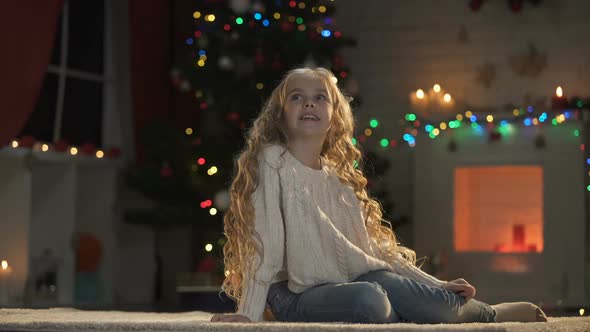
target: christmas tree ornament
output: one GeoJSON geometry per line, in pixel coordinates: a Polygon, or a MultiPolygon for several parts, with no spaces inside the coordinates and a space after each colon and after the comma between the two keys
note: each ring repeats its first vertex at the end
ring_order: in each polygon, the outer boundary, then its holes
{"type": "Polygon", "coordinates": [[[263,52],[262,49],[257,49],[255,55],[254,59],[255,63],[255,64],[259,65],[263,65],[265,61],[265,57],[263,52]]]}
{"type": "Polygon", "coordinates": [[[190,91],[191,87],[191,85],[189,81],[185,79],[186,80],[182,80],[179,86],[179,91],[183,92],[187,92],[190,91]]]}
{"type": "Polygon", "coordinates": [[[175,67],[173,67],[170,71],[170,76],[172,79],[176,79],[180,77],[181,75],[181,70],[179,68],[175,67]]]}
{"type": "Polygon", "coordinates": [[[352,78],[348,78],[346,81],[345,86],[346,91],[352,96],[357,96],[359,93],[359,85],[356,79],[352,78]]]}
{"type": "Polygon", "coordinates": [[[164,163],[164,164],[161,169],[160,172],[161,177],[167,178],[172,176],[174,172],[173,171],[173,170],[169,165],[168,163],[164,163]]]}
{"type": "Polygon", "coordinates": [[[228,190],[223,189],[225,190],[221,190],[216,193],[213,200],[216,207],[225,212],[229,207],[230,200],[230,196],[228,190]]]}
{"type": "Polygon", "coordinates": [[[261,1],[255,1],[252,5],[251,9],[252,9],[253,12],[264,13],[266,12],[266,8],[262,3],[261,1]]]}
{"type": "Polygon", "coordinates": [[[221,69],[226,70],[231,70],[234,68],[234,64],[230,57],[228,56],[221,56],[219,59],[218,64],[221,69]]]}
{"type": "Polygon", "coordinates": [[[208,47],[209,43],[208,38],[204,36],[200,38],[198,42],[198,46],[202,49],[204,49],[208,47]]]}
{"type": "Polygon", "coordinates": [[[251,4],[250,0],[230,0],[229,5],[230,8],[237,14],[241,15],[247,12],[250,8],[251,4]]]}

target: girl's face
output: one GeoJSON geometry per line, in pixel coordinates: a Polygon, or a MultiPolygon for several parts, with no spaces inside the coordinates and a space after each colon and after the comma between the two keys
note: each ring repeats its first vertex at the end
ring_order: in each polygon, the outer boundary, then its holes
{"type": "Polygon", "coordinates": [[[331,123],[333,111],[332,102],[326,84],[318,77],[310,75],[298,75],[291,78],[287,84],[286,89],[287,92],[285,104],[283,109],[284,119],[289,136],[293,138],[317,137],[323,140],[327,133],[331,123]]]}

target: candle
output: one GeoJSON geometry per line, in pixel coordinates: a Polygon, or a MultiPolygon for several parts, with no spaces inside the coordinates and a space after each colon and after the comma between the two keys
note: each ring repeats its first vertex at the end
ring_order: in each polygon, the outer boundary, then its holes
{"type": "Polygon", "coordinates": [[[552,101],[551,108],[554,110],[562,110],[567,108],[568,104],[567,99],[563,93],[563,90],[561,86],[556,87],[556,92],[551,101],[552,101]]]}
{"type": "Polygon", "coordinates": [[[0,304],[8,304],[9,300],[9,296],[10,286],[9,284],[10,280],[10,276],[12,273],[12,269],[9,265],[7,260],[2,260],[0,263],[0,304]]]}
{"type": "Polygon", "coordinates": [[[420,111],[425,110],[428,106],[428,99],[423,90],[421,88],[410,94],[410,101],[413,108],[420,111]]]}
{"type": "Polygon", "coordinates": [[[524,246],[526,241],[525,238],[525,230],[524,225],[517,224],[519,225],[513,225],[513,251],[520,252],[524,251],[524,246]]]}

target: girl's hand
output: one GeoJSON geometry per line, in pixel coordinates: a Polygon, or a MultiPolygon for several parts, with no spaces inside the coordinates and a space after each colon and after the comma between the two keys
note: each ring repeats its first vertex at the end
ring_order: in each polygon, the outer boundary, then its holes
{"type": "Polygon", "coordinates": [[[470,284],[462,278],[454,280],[448,282],[442,286],[442,288],[465,297],[466,301],[468,301],[474,297],[476,292],[475,287],[470,284]]]}
{"type": "Polygon", "coordinates": [[[251,322],[251,320],[247,317],[242,315],[234,314],[216,314],[211,318],[211,322],[251,322]]]}

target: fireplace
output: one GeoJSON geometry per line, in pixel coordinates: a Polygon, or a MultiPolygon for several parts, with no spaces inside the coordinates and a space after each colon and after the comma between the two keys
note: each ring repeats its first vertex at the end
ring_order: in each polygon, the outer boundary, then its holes
{"type": "Polygon", "coordinates": [[[454,252],[461,252],[537,253],[541,253],[543,249],[543,169],[539,166],[523,166],[456,167],[454,171],[454,252]]]}
{"type": "Polygon", "coordinates": [[[432,256],[447,257],[436,271],[438,277],[447,280],[463,277],[477,287],[477,298],[490,303],[524,300],[551,305],[578,306],[587,304],[585,284],[585,194],[583,152],[580,148],[581,138],[571,134],[580,127],[576,122],[544,128],[545,146],[541,149],[533,143],[540,128],[528,127],[514,128],[512,134],[496,142],[490,142],[485,135],[467,128],[456,130],[453,137],[448,133],[435,139],[419,138],[415,145],[414,244],[418,257],[432,256]],[[449,149],[451,139],[456,143],[456,149],[449,149]]]}

